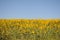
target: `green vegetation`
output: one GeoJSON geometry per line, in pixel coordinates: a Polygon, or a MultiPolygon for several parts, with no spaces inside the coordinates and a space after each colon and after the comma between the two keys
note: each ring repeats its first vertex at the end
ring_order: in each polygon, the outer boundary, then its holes
{"type": "Polygon", "coordinates": [[[32,19],[31,20],[27,19],[8,19],[10,20],[6,19],[0,19],[0,40],[60,40],[60,20],[57,19],[53,20],[54,19],[50,20],[39,20],[41,19],[38,20],[34,19],[36,20],[32,19]]]}

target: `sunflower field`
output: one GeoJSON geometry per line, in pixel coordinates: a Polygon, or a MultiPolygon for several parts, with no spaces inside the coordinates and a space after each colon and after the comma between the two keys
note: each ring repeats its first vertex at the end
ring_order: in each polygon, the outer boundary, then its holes
{"type": "Polygon", "coordinates": [[[60,19],[44,19],[46,20],[42,19],[0,19],[0,40],[60,40],[60,19]]]}

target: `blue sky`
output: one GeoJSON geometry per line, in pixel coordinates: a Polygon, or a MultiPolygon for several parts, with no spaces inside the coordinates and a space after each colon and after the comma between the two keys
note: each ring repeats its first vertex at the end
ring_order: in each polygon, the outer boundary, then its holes
{"type": "Polygon", "coordinates": [[[60,0],[0,0],[0,18],[60,18],[60,0]]]}

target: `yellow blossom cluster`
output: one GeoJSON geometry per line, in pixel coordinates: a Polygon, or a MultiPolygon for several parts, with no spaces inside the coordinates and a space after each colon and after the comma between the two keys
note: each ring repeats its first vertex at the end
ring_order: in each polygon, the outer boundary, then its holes
{"type": "Polygon", "coordinates": [[[46,19],[48,20],[44,19],[46,20],[42,19],[0,19],[0,40],[60,40],[60,19],[46,19]]]}

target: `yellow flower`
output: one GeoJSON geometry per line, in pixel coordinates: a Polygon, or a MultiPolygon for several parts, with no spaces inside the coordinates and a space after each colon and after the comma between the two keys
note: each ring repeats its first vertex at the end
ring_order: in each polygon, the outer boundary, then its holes
{"type": "Polygon", "coordinates": [[[36,32],[32,31],[33,34],[36,32]]]}
{"type": "Polygon", "coordinates": [[[57,32],[58,32],[58,30],[54,31],[57,32]]]}
{"type": "Polygon", "coordinates": [[[43,27],[42,26],[39,27],[42,31],[43,27]]]}

